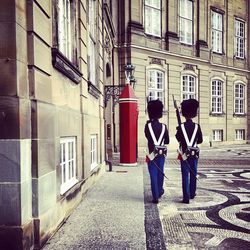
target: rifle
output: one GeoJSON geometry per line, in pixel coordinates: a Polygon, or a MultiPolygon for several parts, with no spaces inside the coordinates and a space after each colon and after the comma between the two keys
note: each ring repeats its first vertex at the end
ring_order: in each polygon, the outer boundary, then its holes
{"type": "MultiPolygon", "coordinates": [[[[178,125],[179,126],[181,126],[181,119],[179,109],[177,105],[177,103],[175,99],[174,100],[174,95],[172,94],[173,101],[174,107],[176,110],[176,114],[178,125]]],[[[176,158],[180,160],[183,159],[182,156],[183,155],[180,149],[177,150],[178,154],[178,158],[176,158]]]]}
{"type": "Polygon", "coordinates": [[[179,127],[181,124],[181,119],[179,109],[177,105],[177,103],[175,99],[174,100],[174,95],[172,95],[173,99],[174,107],[176,110],[176,115],[179,127]]]}

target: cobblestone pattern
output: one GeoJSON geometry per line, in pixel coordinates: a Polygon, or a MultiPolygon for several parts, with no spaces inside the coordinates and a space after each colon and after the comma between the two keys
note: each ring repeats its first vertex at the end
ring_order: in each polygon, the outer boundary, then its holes
{"type": "Polygon", "coordinates": [[[162,223],[164,236],[167,249],[210,249],[218,249],[222,250],[229,249],[239,249],[243,250],[250,249],[250,170],[244,169],[236,169],[232,170],[230,166],[218,169],[209,167],[203,167],[199,172],[199,177],[197,195],[194,200],[190,200],[190,204],[185,204],[181,203],[182,199],[181,174],[179,167],[167,165],[165,172],[169,180],[165,180],[165,195],[158,205],[159,213],[162,223]]]}
{"type": "Polygon", "coordinates": [[[149,250],[166,250],[165,242],[164,240],[162,228],[158,210],[157,205],[152,203],[152,196],[151,191],[150,180],[148,171],[147,166],[143,167],[143,173],[144,179],[143,177],[144,185],[144,198],[145,218],[145,222],[146,244],[146,249],[149,250]]]}

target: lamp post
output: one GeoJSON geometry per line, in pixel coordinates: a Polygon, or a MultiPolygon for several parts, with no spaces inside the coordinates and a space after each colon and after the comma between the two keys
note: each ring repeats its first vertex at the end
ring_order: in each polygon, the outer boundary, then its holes
{"type": "Polygon", "coordinates": [[[119,98],[119,102],[120,130],[120,165],[137,166],[137,132],[138,110],[138,104],[137,106],[138,99],[135,95],[133,89],[135,85],[135,79],[133,75],[135,67],[131,64],[127,64],[125,67],[126,84],[119,98]]]}
{"type": "Polygon", "coordinates": [[[132,64],[128,63],[124,66],[125,70],[126,82],[130,84],[131,79],[134,79],[134,72],[135,68],[132,64]]]}
{"type": "Polygon", "coordinates": [[[136,80],[134,76],[131,76],[130,79],[130,81],[129,81],[132,88],[135,89],[136,80]]]}

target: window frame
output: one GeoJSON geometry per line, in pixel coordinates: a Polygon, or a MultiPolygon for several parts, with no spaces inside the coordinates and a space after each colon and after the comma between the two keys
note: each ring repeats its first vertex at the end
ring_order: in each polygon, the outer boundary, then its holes
{"type": "Polygon", "coordinates": [[[52,64],[54,68],[55,68],[75,83],[78,84],[80,83],[82,78],[82,74],[79,69],[77,54],[78,49],[77,44],[77,36],[76,13],[77,12],[76,7],[76,0],[55,0],[53,3],[53,34],[54,34],[52,43],[53,43],[51,51],[52,53],[52,64]],[[71,47],[70,58],[68,58],[60,47],[60,37],[59,31],[60,33],[59,26],[60,26],[59,21],[60,23],[59,17],[60,15],[59,10],[60,12],[59,4],[61,1],[65,1],[70,2],[71,17],[70,18],[72,28],[69,30],[71,31],[70,36],[72,40],[70,41],[71,47]]]}
{"type": "Polygon", "coordinates": [[[194,5],[192,0],[179,0],[178,3],[178,17],[179,37],[179,41],[184,44],[191,45],[193,45],[194,29],[194,5]],[[190,18],[186,16],[182,16],[181,13],[182,8],[181,7],[181,1],[184,1],[184,6],[188,7],[187,4],[189,1],[192,5],[191,7],[192,9],[192,14],[191,18],[190,18]],[[184,27],[186,27],[186,23],[189,22],[191,22],[191,40],[190,42],[188,41],[187,32],[184,32],[184,36],[181,36],[181,30],[182,24],[181,26],[182,20],[184,23],[184,27]],[[184,40],[182,40],[182,37],[184,37],[184,40]]]}
{"type": "Polygon", "coordinates": [[[77,177],[77,163],[76,142],[76,137],[61,137],[60,140],[60,163],[61,177],[60,194],[62,195],[68,191],[71,188],[78,182],[77,177]],[[72,150],[71,155],[69,154],[71,148],[72,150]]]}
{"type": "Polygon", "coordinates": [[[165,100],[164,102],[165,96],[164,98],[165,82],[165,72],[162,70],[154,68],[149,68],[151,69],[147,69],[147,101],[153,100],[157,100],[158,99],[162,101],[164,107],[165,100]],[[162,75],[161,80],[162,78],[161,85],[162,83],[162,88],[158,88],[157,86],[158,84],[157,80],[158,78],[157,73],[159,73],[162,75]],[[154,87],[149,87],[150,79],[150,72],[153,72],[155,81],[150,82],[154,84],[154,87]],[[154,98],[152,98],[151,99],[150,94],[152,91],[154,94],[154,98]],[[162,97],[161,95],[160,99],[157,93],[162,93],[162,97]]]}
{"type": "Polygon", "coordinates": [[[89,0],[88,3],[88,14],[89,12],[88,19],[88,26],[89,30],[88,43],[88,52],[87,50],[88,56],[88,82],[94,86],[97,87],[99,86],[97,74],[97,70],[96,63],[97,62],[96,58],[97,36],[96,31],[97,33],[97,11],[96,0],[89,0]]]}
{"type": "Polygon", "coordinates": [[[98,166],[98,138],[97,134],[92,134],[90,137],[90,169],[91,171],[98,166]]]}
{"type": "Polygon", "coordinates": [[[144,24],[145,32],[148,36],[149,35],[157,37],[161,37],[162,35],[162,1],[160,0],[160,2],[159,7],[154,6],[154,4],[153,3],[149,4],[148,5],[147,1],[154,1],[152,0],[145,0],[144,3],[144,24]],[[151,22],[150,22],[152,18],[154,18],[153,14],[153,10],[158,12],[159,14],[159,21],[158,19],[159,25],[159,29],[157,33],[154,33],[153,26],[152,26],[151,30],[148,30],[147,21],[148,19],[149,18],[150,18],[149,23],[153,23],[151,22]],[[151,12],[148,17],[147,14],[147,8],[149,12],[150,10],[151,12]]]}
{"type": "Polygon", "coordinates": [[[241,82],[238,82],[234,84],[234,114],[237,115],[245,115],[246,113],[246,106],[245,108],[246,102],[246,86],[245,84],[241,82]],[[243,89],[242,91],[243,97],[236,97],[236,88],[237,86],[241,87],[241,85],[243,89]],[[236,102],[237,100],[242,101],[242,105],[241,104],[237,104],[242,106],[242,111],[242,112],[237,110],[241,109],[238,106],[236,109],[236,102]]]}
{"type": "Polygon", "coordinates": [[[238,18],[235,18],[234,21],[234,54],[236,58],[241,59],[245,59],[246,53],[246,23],[245,21],[238,18]],[[238,24],[242,23],[243,25],[243,29],[244,29],[242,33],[243,33],[243,36],[237,35],[237,22],[238,24]],[[241,53],[240,48],[238,52],[238,40],[242,40],[243,46],[242,55],[239,53],[241,53]]]}
{"type": "Polygon", "coordinates": [[[211,114],[223,114],[223,96],[224,88],[223,90],[224,82],[222,80],[218,79],[214,79],[212,80],[211,81],[211,99],[211,114]],[[219,91],[218,87],[218,83],[222,84],[221,85],[221,95],[219,95],[217,91],[219,91]],[[215,87],[216,94],[213,94],[213,84],[214,82],[216,86],[215,87]],[[215,99],[215,110],[213,110],[213,99],[215,99]],[[219,105],[218,107],[219,101],[217,100],[220,100],[221,106],[221,110],[219,110],[219,105]]]}
{"type": "Polygon", "coordinates": [[[182,101],[188,99],[192,98],[196,99],[197,93],[197,76],[193,75],[194,74],[185,73],[181,75],[181,99],[182,101]],[[187,85],[188,90],[184,90],[184,77],[187,77],[188,79],[188,86],[187,85]],[[190,91],[190,85],[189,85],[191,82],[190,83],[190,78],[193,78],[193,85],[194,91],[190,91]],[[184,95],[187,95],[188,98],[184,98],[184,95]]]}
{"type": "Polygon", "coordinates": [[[240,141],[245,140],[245,129],[235,129],[235,140],[240,141]],[[241,132],[243,133],[238,133],[241,132]]]}
{"type": "Polygon", "coordinates": [[[212,141],[217,142],[222,142],[223,140],[223,130],[221,129],[216,129],[212,130],[212,141]]]}
{"type": "Polygon", "coordinates": [[[223,13],[217,11],[212,9],[211,12],[211,42],[212,52],[214,53],[223,54],[224,48],[223,43],[224,45],[224,28],[223,30],[224,24],[224,17],[223,13]],[[220,15],[221,17],[221,30],[218,28],[213,28],[213,16],[216,15],[220,15]],[[217,43],[216,47],[215,49],[214,42],[214,37],[217,37],[213,35],[213,32],[217,34],[221,34],[220,47],[219,47],[217,43]]]}
{"type": "Polygon", "coordinates": [[[68,60],[73,61],[73,46],[72,27],[72,20],[73,16],[72,9],[72,4],[73,4],[71,0],[57,0],[58,18],[58,48],[59,50],[68,60]],[[60,11],[62,6],[63,10],[63,13],[60,11]],[[63,28],[60,28],[62,24],[63,28]]]}

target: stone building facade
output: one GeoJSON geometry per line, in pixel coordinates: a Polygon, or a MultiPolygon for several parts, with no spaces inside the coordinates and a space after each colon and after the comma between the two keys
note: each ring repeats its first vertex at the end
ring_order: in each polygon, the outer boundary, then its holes
{"type": "Polygon", "coordinates": [[[0,249],[21,249],[40,248],[56,229],[68,216],[72,210],[80,201],[84,193],[97,179],[105,168],[104,119],[104,103],[103,98],[104,80],[103,21],[103,7],[105,3],[100,0],[41,0],[37,1],[29,0],[7,0],[1,1],[0,14],[0,62],[1,66],[0,85],[0,188],[0,249]]]}
{"type": "Polygon", "coordinates": [[[250,43],[249,38],[250,30],[249,1],[199,0],[52,0],[2,0],[0,11],[0,81],[0,244],[1,249],[21,249],[40,248],[80,201],[84,193],[99,177],[105,169],[105,158],[115,152],[119,152],[119,113],[117,101],[121,88],[125,83],[124,64],[131,63],[136,67],[135,74],[136,81],[135,93],[139,100],[138,139],[139,155],[146,146],[143,130],[147,119],[146,106],[149,99],[160,98],[164,104],[164,115],[162,119],[168,126],[171,138],[170,147],[176,148],[177,144],[174,138],[177,123],[172,102],[172,94],[179,104],[185,98],[194,97],[200,101],[200,110],[197,120],[201,125],[204,133],[204,145],[213,146],[228,144],[245,143],[250,140],[250,118],[247,114],[250,92],[249,79],[250,73],[249,50],[250,43]]]}
{"type": "MultiPolygon", "coordinates": [[[[204,141],[203,146],[216,146],[224,144],[239,144],[249,142],[249,117],[247,113],[249,106],[249,76],[250,72],[249,53],[249,37],[250,32],[249,25],[249,1],[239,0],[235,1],[213,0],[170,0],[166,1],[156,0],[136,0],[134,1],[119,1],[119,41],[117,47],[120,57],[129,61],[136,67],[135,76],[137,81],[135,92],[139,99],[139,133],[138,138],[139,153],[146,145],[143,130],[147,117],[146,108],[147,100],[156,98],[160,98],[163,102],[165,111],[162,119],[168,126],[170,134],[170,148],[177,148],[177,143],[174,136],[176,131],[177,122],[173,105],[172,94],[179,104],[183,99],[192,97],[198,99],[200,103],[200,110],[196,121],[200,123],[204,134],[204,141]]],[[[120,60],[119,67],[124,63],[120,60]]]]}

